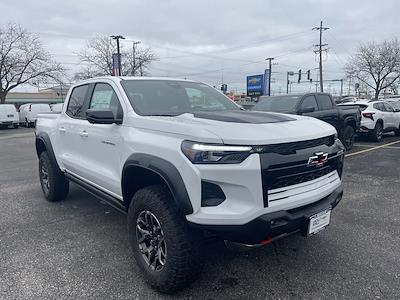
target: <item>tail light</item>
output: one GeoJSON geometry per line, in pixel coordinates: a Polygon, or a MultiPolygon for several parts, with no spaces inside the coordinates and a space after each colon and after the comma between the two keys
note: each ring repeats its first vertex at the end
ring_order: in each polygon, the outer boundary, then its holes
{"type": "Polygon", "coordinates": [[[30,103],[29,108],[29,112],[31,112],[31,107],[32,105],[30,103]]]}
{"type": "Polygon", "coordinates": [[[366,118],[368,118],[372,120],[374,120],[373,115],[375,114],[371,112],[365,112],[361,114],[363,115],[362,116],[366,118]]]}

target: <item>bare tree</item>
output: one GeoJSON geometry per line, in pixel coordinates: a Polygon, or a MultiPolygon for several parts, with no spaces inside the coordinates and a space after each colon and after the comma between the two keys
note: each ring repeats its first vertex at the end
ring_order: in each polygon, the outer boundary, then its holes
{"type": "Polygon", "coordinates": [[[354,55],[350,59],[346,67],[346,71],[348,75],[356,78],[361,81],[374,90],[375,99],[378,99],[380,92],[385,89],[393,85],[400,77],[400,44],[397,38],[389,41],[385,41],[381,43],[373,43],[361,44],[354,55]]]}
{"type": "MultiPolygon", "coordinates": [[[[88,41],[84,49],[78,54],[82,62],[88,65],[75,75],[76,78],[88,78],[96,76],[108,75],[112,75],[112,54],[117,52],[115,41],[109,37],[103,36],[97,36],[95,39],[88,41]]],[[[149,65],[157,58],[150,48],[140,48],[136,46],[135,48],[131,48],[127,50],[121,47],[121,53],[122,75],[141,76],[146,76],[149,65]]]]}
{"type": "Polygon", "coordinates": [[[6,96],[9,91],[24,83],[30,83],[33,79],[36,82],[45,82],[50,79],[59,81],[65,70],[61,66],[61,65],[52,60],[50,55],[43,47],[38,37],[33,34],[28,32],[17,24],[11,23],[4,28],[0,28],[0,103],[5,103],[6,96]]]}

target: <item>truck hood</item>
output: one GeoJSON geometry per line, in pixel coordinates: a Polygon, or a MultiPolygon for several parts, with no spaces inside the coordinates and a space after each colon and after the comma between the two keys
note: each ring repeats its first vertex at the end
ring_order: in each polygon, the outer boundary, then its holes
{"type": "Polygon", "coordinates": [[[192,114],[187,113],[177,116],[172,117],[160,116],[148,116],[135,119],[133,126],[146,130],[159,131],[170,134],[178,135],[182,135],[184,139],[188,139],[201,142],[221,142],[227,144],[250,145],[259,145],[283,143],[314,139],[331,135],[336,133],[335,128],[327,123],[314,118],[301,116],[267,112],[239,111],[225,112],[204,112],[192,114]]]}

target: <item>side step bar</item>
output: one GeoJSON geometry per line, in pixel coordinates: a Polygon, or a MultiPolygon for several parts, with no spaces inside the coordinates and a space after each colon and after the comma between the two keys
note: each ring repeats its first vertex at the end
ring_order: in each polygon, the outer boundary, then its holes
{"type": "Polygon", "coordinates": [[[104,201],[115,209],[124,214],[127,214],[127,210],[125,206],[121,203],[121,201],[105,192],[84,181],[69,173],[65,172],[65,176],[71,181],[75,183],[80,186],[80,187],[100,200],[104,201]]]}

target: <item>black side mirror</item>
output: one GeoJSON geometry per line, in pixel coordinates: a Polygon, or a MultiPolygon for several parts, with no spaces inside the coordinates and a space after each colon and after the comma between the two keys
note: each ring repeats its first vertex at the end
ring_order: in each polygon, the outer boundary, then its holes
{"type": "Polygon", "coordinates": [[[299,112],[301,114],[314,112],[315,111],[315,107],[311,107],[311,106],[309,107],[301,108],[299,112]]]}
{"type": "Polygon", "coordinates": [[[93,124],[122,124],[122,118],[115,118],[113,112],[109,109],[88,109],[86,112],[86,117],[89,122],[93,124]]]}

